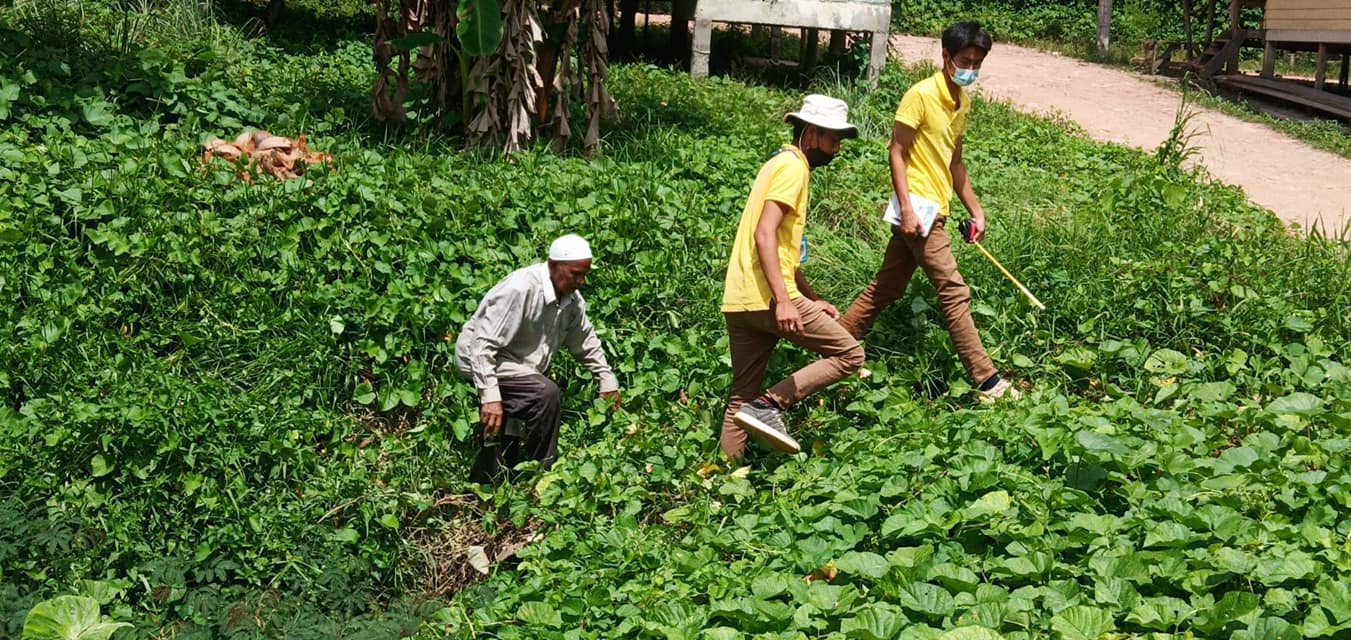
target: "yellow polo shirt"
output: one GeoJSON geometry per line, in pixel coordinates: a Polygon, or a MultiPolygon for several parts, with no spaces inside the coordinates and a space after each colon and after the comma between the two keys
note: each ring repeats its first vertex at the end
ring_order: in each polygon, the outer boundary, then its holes
{"type": "Polygon", "coordinates": [[[896,112],[895,121],[915,129],[917,133],[906,166],[907,181],[910,192],[938,203],[941,207],[939,217],[944,218],[949,214],[949,201],[953,192],[951,161],[957,144],[966,132],[970,100],[964,91],[959,88],[960,106],[950,96],[943,72],[939,71],[932,76],[913,85],[904,95],[896,112]]]}
{"type": "Polygon", "coordinates": [[[722,307],[723,312],[761,311],[770,309],[772,295],[756,251],[754,233],[762,214],[765,202],[771,200],[783,205],[788,209],[776,232],[780,273],[775,275],[783,280],[790,300],[801,297],[795,283],[795,273],[799,265],[808,199],[809,166],[802,151],[793,145],[785,145],[762,166],[756,178],[742,214],[728,263],[722,307]]]}

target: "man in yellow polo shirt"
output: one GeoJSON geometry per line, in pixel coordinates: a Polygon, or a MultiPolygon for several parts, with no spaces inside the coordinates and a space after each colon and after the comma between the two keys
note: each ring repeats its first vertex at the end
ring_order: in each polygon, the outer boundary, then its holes
{"type": "Polygon", "coordinates": [[[786,115],[784,120],[793,124],[793,144],[786,144],[761,167],[744,208],[728,263],[722,308],[728,328],[733,374],[731,396],[720,434],[720,447],[729,460],[742,458],[748,432],[782,452],[797,453],[801,447],[786,431],[781,412],[803,398],[853,373],[864,364],[864,351],[857,341],[837,321],[839,314],[834,306],[818,298],[799,269],[803,255],[810,169],[826,165],[839,150],[841,139],[858,137],[857,128],[847,122],[847,103],[827,96],[809,94],[800,110],[786,115]],[[761,393],[769,357],[780,338],[824,356],[761,393]]]}
{"type": "Polygon", "coordinates": [[[910,87],[897,109],[889,156],[893,188],[900,206],[900,223],[896,225],[877,276],[851,305],[840,323],[860,341],[886,307],[902,296],[916,268],[922,268],[935,289],[956,350],[982,401],[993,401],[1002,397],[1016,398],[1021,394],[1006,380],[1001,379],[981,341],[969,309],[970,291],[957,268],[945,224],[953,191],[972,216],[972,236],[968,241],[981,241],[986,227],[985,214],[976,196],[962,158],[962,145],[971,104],[963,88],[974,83],[984,60],[992,46],[991,36],[974,21],[951,25],[942,35],[942,70],[910,87]],[[937,206],[936,218],[926,234],[915,206],[937,206]]]}

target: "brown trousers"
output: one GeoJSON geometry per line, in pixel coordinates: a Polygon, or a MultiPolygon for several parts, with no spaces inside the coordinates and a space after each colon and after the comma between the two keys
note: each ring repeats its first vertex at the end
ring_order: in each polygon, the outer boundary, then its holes
{"type": "Polygon", "coordinates": [[[823,357],[792,374],[765,392],[785,408],[857,371],[863,365],[865,357],[863,347],[838,322],[819,309],[813,301],[800,297],[791,301],[801,315],[803,330],[799,335],[783,334],[778,328],[773,310],[724,313],[728,328],[733,374],[731,396],[721,428],[720,447],[729,459],[739,459],[743,455],[747,436],[741,427],[733,423],[733,417],[743,403],[758,397],[764,380],[769,359],[779,340],[783,339],[823,357]]]}
{"type": "Polygon", "coordinates": [[[839,323],[855,338],[862,340],[882,311],[902,296],[917,267],[922,268],[933,285],[955,349],[973,383],[980,386],[997,372],[981,341],[970,312],[970,291],[959,272],[951,247],[951,241],[943,220],[935,222],[928,236],[918,238],[894,232],[888,245],[880,268],[875,278],[849,307],[839,323]]]}

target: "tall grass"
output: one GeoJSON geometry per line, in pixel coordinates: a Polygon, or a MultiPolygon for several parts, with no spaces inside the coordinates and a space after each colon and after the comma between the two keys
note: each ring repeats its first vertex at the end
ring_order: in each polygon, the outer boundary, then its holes
{"type": "Polygon", "coordinates": [[[231,53],[242,45],[237,30],[217,20],[214,0],[129,0],[114,2],[103,0],[18,0],[10,7],[0,10],[0,18],[10,23],[15,29],[44,44],[66,50],[73,55],[131,55],[146,47],[159,47],[181,56],[189,56],[204,49],[228,59],[236,59],[231,53]]]}

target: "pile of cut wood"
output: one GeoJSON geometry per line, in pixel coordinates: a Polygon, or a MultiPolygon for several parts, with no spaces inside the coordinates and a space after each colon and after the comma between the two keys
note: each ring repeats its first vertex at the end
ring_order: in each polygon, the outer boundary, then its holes
{"type": "Polygon", "coordinates": [[[254,174],[268,174],[279,180],[285,180],[303,175],[309,164],[332,163],[333,157],[328,153],[309,151],[304,134],[295,139],[275,135],[264,130],[243,131],[232,143],[215,137],[204,144],[203,163],[209,162],[216,157],[231,163],[238,163],[243,158],[244,167],[240,174],[241,179],[251,182],[254,174]]]}

